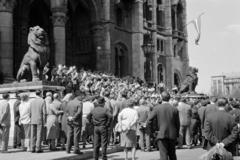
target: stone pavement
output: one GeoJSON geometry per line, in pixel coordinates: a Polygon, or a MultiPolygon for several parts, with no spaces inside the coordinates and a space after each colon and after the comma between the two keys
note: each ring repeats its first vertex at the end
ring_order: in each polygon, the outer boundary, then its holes
{"type": "MultiPolygon", "coordinates": [[[[206,151],[200,148],[201,147],[197,148],[190,149],[190,150],[185,147],[185,149],[178,149],[177,152],[177,160],[199,160],[199,157],[205,153],[206,153],[206,151]]],[[[139,149],[136,153],[136,160],[160,160],[159,151],[145,152],[141,152],[139,149]]],[[[125,156],[124,152],[119,152],[117,153],[109,154],[108,156],[108,160],[125,160],[125,156]]],[[[131,160],[131,152],[129,152],[128,155],[128,159],[131,160]]],[[[237,156],[236,158],[233,160],[237,160],[237,156]]],[[[92,160],[94,159],[90,159],[88,160],[92,160]]]]}
{"type": "MultiPolygon", "coordinates": [[[[9,147],[9,151],[12,153],[1,154],[0,152],[0,160],[16,160],[14,159],[21,160],[83,160],[88,159],[93,157],[93,150],[92,145],[88,145],[87,144],[86,149],[81,149],[81,151],[85,154],[81,155],[73,154],[73,152],[70,154],[66,154],[66,151],[48,151],[46,146],[43,147],[43,149],[44,153],[39,153],[23,152],[19,149],[11,149],[11,147],[9,147]]],[[[114,153],[117,152],[122,151],[122,148],[118,146],[112,146],[108,147],[108,154],[114,153]]],[[[81,144],[80,147],[82,146],[81,144]]]]}
{"type": "MultiPolygon", "coordinates": [[[[9,151],[11,151],[11,153],[5,154],[0,154],[0,160],[16,160],[14,159],[21,160],[92,160],[93,154],[93,150],[89,144],[86,149],[85,149],[80,150],[85,153],[82,155],[77,155],[72,153],[67,155],[65,151],[47,151],[47,147],[46,146],[42,149],[44,149],[44,153],[37,154],[37,153],[22,152],[21,150],[13,149],[10,148],[9,151]]],[[[190,150],[185,148],[183,149],[177,150],[177,159],[180,160],[198,160],[200,156],[207,152],[206,151],[200,148],[195,148],[190,150]]],[[[108,160],[125,160],[124,158],[124,154],[121,147],[117,146],[113,146],[108,148],[108,160]]],[[[136,160],[159,160],[159,151],[146,152],[142,152],[138,150],[136,154],[136,160]]],[[[129,160],[131,160],[131,152],[129,152],[129,160]]],[[[237,160],[237,156],[236,158],[233,160],[237,160]]]]}

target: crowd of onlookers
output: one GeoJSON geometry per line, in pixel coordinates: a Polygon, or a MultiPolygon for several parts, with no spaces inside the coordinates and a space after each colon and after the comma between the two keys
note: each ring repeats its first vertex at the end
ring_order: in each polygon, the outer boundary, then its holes
{"type": "MultiPolygon", "coordinates": [[[[149,152],[154,148],[159,149],[162,158],[169,156],[170,160],[175,160],[175,147],[181,149],[185,143],[188,149],[201,144],[206,150],[217,144],[219,147],[224,147],[230,152],[238,156],[237,143],[238,127],[240,114],[239,105],[239,100],[231,98],[212,97],[200,99],[172,94],[167,92],[163,83],[156,85],[149,86],[138,78],[128,76],[123,78],[118,78],[110,74],[80,70],[78,73],[75,67],[66,68],[60,65],[53,70],[51,80],[60,83],[65,86],[65,91],[62,93],[43,92],[39,90],[35,92],[36,98],[30,100],[28,92],[16,93],[17,100],[14,104],[14,141],[13,148],[20,148],[27,151],[41,153],[42,151],[41,144],[48,145],[49,150],[65,150],[70,153],[73,145],[75,154],[82,154],[78,143],[82,141],[82,148],[85,148],[87,143],[91,142],[94,148],[94,157],[98,160],[99,148],[102,147],[103,159],[106,159],[106,150],[108,145],[120,144],[124,149],[127,158],[129,148],[132,148],[132,157],[134,160],[137,147],[144,152],[149,152]]],[[[6,93],[2,95],[4,100],[0,104],[0,114],[2,153],[7,152],[10,124],[10,119],[9,94],[6,93]]]]}

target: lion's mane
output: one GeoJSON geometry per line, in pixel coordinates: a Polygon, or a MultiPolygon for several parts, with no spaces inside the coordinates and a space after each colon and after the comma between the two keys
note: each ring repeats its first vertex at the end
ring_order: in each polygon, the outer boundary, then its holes
{"type": "Polygon", "coordinates": [[[49,43],[47,35],[45,31],[38,26],[36,26],[31,28],[30,27],[30,31],[28,37],[28,42],[29,46],[33,49],[39,54],[49,54],[49,43]]]}

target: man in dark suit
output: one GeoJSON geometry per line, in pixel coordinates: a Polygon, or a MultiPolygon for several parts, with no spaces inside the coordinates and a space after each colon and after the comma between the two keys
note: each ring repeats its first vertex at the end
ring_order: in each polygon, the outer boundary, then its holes
{"type": "Polygon", "coordinates": [[[204,133],[204,118],[205,120],[204,115],[205,117],[204,113],[205,115],[205,110],[208,102],[206,101],[208,100],[203,100],[201,103],[201,105],[199,109],[198,108],[198,113],[200,120],[200,127],[199,131],[200,135],[200,139],[199,137],[201,144],[203,142],[205,138],[204,133]]]}
{"type": "Polygon", "coordinates": [[[13,148],[19,148],[21,145],[20,132],[20,128],[19,121],[20,115],[19,111],[20,99],[19,93],[16,93],[16,102],[15,100],[13,108],[14,118],[14,129],[13,144],[13,148]]]}
{"type": "Polygon", "coordinates": [[[154,119],[157,119],[157,123],[159,129],[157,137],[158,141],[161,160],[177,160],[176,153],[175,144],[177,137],[178,139],[179,133],[180,123],[179,116],[177,108],[172,106],[169,102],[170,98],[170,94],[168,92],[164,91],[162,94],[162,104],[160,105],[155,106],[151,114],[148,122],[149,126],[153,126],[154,119]]]}
{"type": "Polygon", "coordinates": [[[77,154],[82,154],[79,149],[79,141],[81,132],[82,124],[82,109],[83,105],[82,101],[85,97],[85,93],[78,90],[74,92],[76,93],[75,94],[76,98],[71,101],[67,104],[66,113],[68,117],[68,124],[67,129],[68,127],[67,140],[67,146],[66,151],[69,155],[71,148],[73,140],[74,142],[74,153],[77,154]]]}
{"type": "Polygon", "coordinates": [[[239,103],[235,102],[237,101],[232,101],[231,104],[232,108],[233,108],[229,113],[235,117],[235,119],[236,123],[240,123],[240,114],[239,103]]]}
{"type": "Polygon", "coordinates": [[[108,128],[110,127],[112,119],[112,115],[109,110],[105,107],[104,108],[105,103],[105,99],[101,97],[99,98],[98,99],[98,103],[96,108],[95,108],[88,114],[87,119],[94,124],[94,159],[97,160],[98,160],[99,156],[99,150],[102,145],[102,158],[103,160],[107,160],[107,155],[106,157],[107,152],[108,136],[108,128]]]}
{"type": "Polygon", "coordinates": [[[218,106],[216,105],[217,99],[218,101],[217,97],[212,96],[210,99],[211,101],[209,105],[207,105],[204,117],[207,118],[208,114],[215,112],[219,111],[218,110],[218,106]]]}
{"type": "Polygon", "coordinates": [[[39,90],[35,91],[36,97],[35,99],[31,101],[30,106],[30,110],[31,128],[31,138],[32,146],[31,144],[32,151],[31,151],[32,153],[37,152],[35,153],[40,153],[44,152],[41,149],[41,144],[43,136],[43,128],[46,123],[46,120],[47,114],[45,101],[41,98],[42,94],[43,93],[39,90]]]}
{"type": "Polygon", "coordinates": [[[214,146],[223,147],[228,151],[233,153],[235,150],[234,143],[237,138],[238,134],[238,128],[234,118],[232,115],[226,112],[225,108],[227,105],[227,99],[225,98],[220,98],[218,101],[218,111],[210,113],[207,117],[206,116],[204,131],[205,129],[205,137],[208,139],[209,143],[209,149],[214,146]]]}

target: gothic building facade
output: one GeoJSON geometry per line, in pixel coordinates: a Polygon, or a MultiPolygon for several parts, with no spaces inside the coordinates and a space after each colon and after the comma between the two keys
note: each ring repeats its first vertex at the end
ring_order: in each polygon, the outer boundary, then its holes
{"type": "Polygon", "coordinates": [[[175,85],[179,86],[185,77],[189,63],[188,53],[187,30],[183,27],[186,23],[186,0],[0,0],[0,70],[4,83],[15,77],[23,57],[28,50],[27,39],[29,28],[37,25],[43,28],[47,32],[50,43],[51,56],[50,61],[51,66],[59,64],[74,65],[81,68],[111,72],[120,77],[129,75],[146,79],[146,72],[150,72],[153,81],[158,83],[162,81],[170,88],[175,85]],[[155,47],[151,59],[151,66],[149,71],[146,69],[144,53],[141,47],[143,44],[143,34],[150,31],[155,47]]]}

